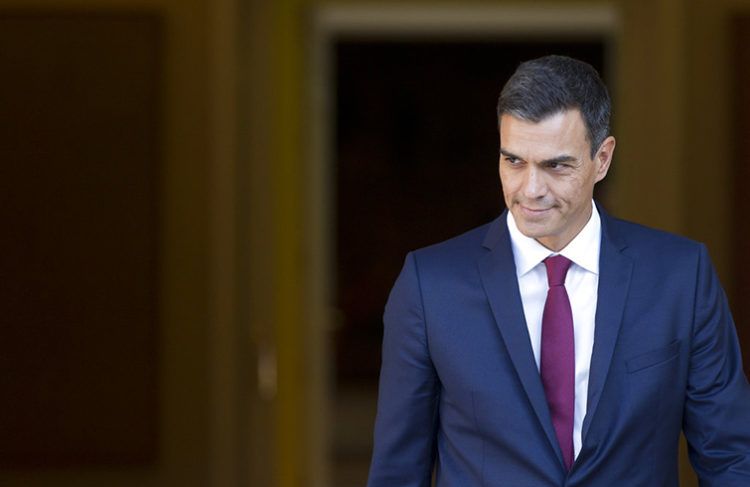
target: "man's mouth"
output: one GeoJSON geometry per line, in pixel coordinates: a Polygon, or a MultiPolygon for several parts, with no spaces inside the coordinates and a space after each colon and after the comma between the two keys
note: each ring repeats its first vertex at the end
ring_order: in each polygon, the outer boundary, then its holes
{"type": "Polygon", "coordinates": [[[537,208],[529,207],[522,205],[518,205],[521,209],[522,213],[528,216],[539,216],[543,215],[551,209],[551,207],[545,208],[537,208]]]}

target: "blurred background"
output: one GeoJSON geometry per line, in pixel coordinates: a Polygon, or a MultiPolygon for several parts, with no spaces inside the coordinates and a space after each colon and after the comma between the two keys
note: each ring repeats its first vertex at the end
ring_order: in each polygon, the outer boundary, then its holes
{"type": "MultiPolygon", "coordinates": [[[[573,55],[597,66],[609,86],[614,102],[613,131],[618,141],[613,170],[596,195],[610,213],[705,241],[730,299],[746,358],[750,353],[750,258],[747,253],[750,205],[744,183],[750,179],[750,2],[735,0],[514,1],[134,0],[0,0],[0,459],[0,485],[32,487],[70,486],[345,487],[365,485],[377,394],[382,308],[407,251],[452,236],[494,218],[503,208],[498,179],[495,104],[501,86],[520,61],[550,53],[573,55]]],[[[696,485],[688,466],[682,461],[683,485],[696,485]]]]}

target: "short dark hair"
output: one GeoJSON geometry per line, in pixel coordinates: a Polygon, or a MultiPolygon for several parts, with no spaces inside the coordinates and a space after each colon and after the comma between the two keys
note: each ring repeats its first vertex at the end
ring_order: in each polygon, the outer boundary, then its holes
{"type": "Polygon", "coordinates": [[[498,99],[497,110],[498,123],[504,113],[530,122],[537,123],[551,115],[570,109],[579,109],[587,129],[587,137],[590,144],[592,158],[609,133],[609,127],[611,104],[608,92],[598,73],[590,64],[566,56],[550,55],[522,63],[504,86],[498,99]]]}

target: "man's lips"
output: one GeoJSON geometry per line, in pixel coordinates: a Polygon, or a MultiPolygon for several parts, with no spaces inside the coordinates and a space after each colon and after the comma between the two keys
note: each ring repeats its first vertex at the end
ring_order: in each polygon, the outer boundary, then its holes
{"type": "Polygon", "coordinates": [[[530,216],[539,216],[543,215],[550,210],[551,210],[551,206],[550,208],[530,208],[523,205],[519,205],[519,206],[524,214],[530,216]]]}

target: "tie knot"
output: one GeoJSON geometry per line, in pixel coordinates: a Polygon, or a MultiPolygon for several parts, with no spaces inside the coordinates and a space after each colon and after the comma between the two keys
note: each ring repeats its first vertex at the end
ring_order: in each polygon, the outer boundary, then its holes
{"type": "Polygon", "coordinates": [[[550,287],[557,286],[564,286],[566,274],[572,262],[572,261],[561,255],[554,255],[556,256],[551,256],[545,259],[544,262],[547,271],[548,283],[550,287]]]}

